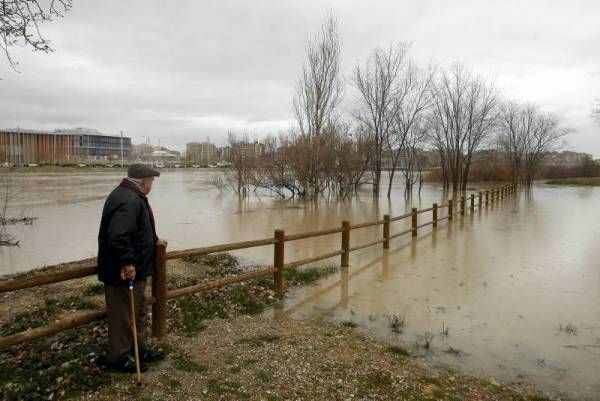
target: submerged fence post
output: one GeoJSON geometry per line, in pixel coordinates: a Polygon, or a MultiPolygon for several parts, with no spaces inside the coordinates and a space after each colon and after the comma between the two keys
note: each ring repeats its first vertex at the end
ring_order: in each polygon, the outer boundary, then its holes
{"type": "Polygon", "coordinates": [[[167,293],[166,276],[166,245],[155,245],[155,269],[152,276],[152,295],[155,301],[152,305],[152,336],[156,338],[161,339],[166,335],[166,323],[167,301],[166,297],[167,293]]]}
{"type": "Polygon", "coordinates": [[[274,267],[276,270],[274,273],[274,284],[275,290],[278,295],[283,295],[284,289],[284,259],[285,239],[285,235],[284,230],[277,229],[274,233],[275,240],[274,249],[274,267]]]}
{"type": "Polygon", "coordinates": [[[465,196],[461,196],[460,201],[460,214],[463,215],[465,214],[465,196]]]}
{"type": "Polygon", "coordinates": [[[349,267],[349,254],[350,232],[350,221],[342,221],[342,243],[341,248],[343,252],[341,256],[341,267],[349,267]]]}
{"type": "Polygon", "coordinates": [[[481,211],[482,206],[483,194],[481,191],[478,194],[478,207],[481,211]]]}
{"type": "Polygon", "coordinates": [[[383,247],[385,249],[389,249],[390,228],[390,217],[388,214],[384,215],[383,234],[383,240],[384,238],[383,247]]]}
{"type": "Polygon", "coordinates": [[[489,190],[486,190],[485,193],[485,205],[487,206],[489,202],[489,190]]]}
{"type": "Polygon", "coordinates": [[[417,236],[417,208],[412,208],[412,236],[415,237],[417,236]]]}
{"type": "Polygon", "coordinates": [[[451,199],[449,200],[448,201],[448,220],[452,220],[453,218],[453,200],[451,199]]]}
{"type": "Polygon", "coordinates": [[[471,194],[470,199],[470,208],[472,214],[474,211],[474,201],[475,197],[474,194],[471,194]]]}
{"type": "Polygon", "coordinates": [[[437,227],[438,219],[438,205],[437,203],[433,203],[432,210],[432,218],[433,222],[432,225],[434,228],[437,227]]]}

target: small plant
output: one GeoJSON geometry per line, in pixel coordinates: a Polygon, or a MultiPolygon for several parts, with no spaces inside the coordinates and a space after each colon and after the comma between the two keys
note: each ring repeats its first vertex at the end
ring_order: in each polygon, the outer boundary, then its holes
{"type": "Polygon", "coordinates": [[[447,337],[448,337],[449,333],[449,327],[444,324],[446,323],[443,323],[442,326],[441,332],[440,332],[442,336],[447,337]]]}
{"type": "Polygon", "coordinates": [[[176,369],[181,371],[201,373],[207,371],[209,368],[204,365],[199,364],[191,360],[181,353],[178,353],[174,358],[173,364],[176,369]]]}
{"type": "Polygon", "coordinates": [[[427,331],[421,338],[422,343],[420,344],[424,349],[429,350],[431,347],[431,345],[435,336],[434,335],[434,334],[429,331],[427,331]]]}
{"type": "Polygon", "coordinates": [[[257,372],[257,378],[263,382],[270,382],[272,379],[272,373],[266,370],[261,370],[257,372]]]}
{"type": "Polygon", "coordinates": [[[566,334],[575,336],[578,334],[578,330],[576,326],[574,325],[575,324],[569,323],[565,326],[562,325],[562,323],[559,327],[559,331],[564,331],[566,334]]]}
{"type": "Polygon", "coordinates": [[[389,324],[390,329],[395,333],[402,333],[403,330],[406,324],[405,318],[404,315],[400,314],[393,314],[387,316],[389,324]]]}
{"type": "Polygon", "coordinates": [[[358,326],[358,324],[352,321],[348,320],[346,321],[342,321],[341,324],[343,327],[354,328],[358,326]]]}

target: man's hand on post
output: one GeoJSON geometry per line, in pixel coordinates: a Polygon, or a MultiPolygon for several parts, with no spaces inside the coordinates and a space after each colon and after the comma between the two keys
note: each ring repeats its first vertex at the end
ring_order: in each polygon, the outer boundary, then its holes
{"type": "Polygon", "coordinates": [[[120,277],[122,281],[126,281],[130,279],[132,280],[135,279],[136,271],[134,266],[132,265],[129,265],[122,267],[120,273],[120,277]]]}

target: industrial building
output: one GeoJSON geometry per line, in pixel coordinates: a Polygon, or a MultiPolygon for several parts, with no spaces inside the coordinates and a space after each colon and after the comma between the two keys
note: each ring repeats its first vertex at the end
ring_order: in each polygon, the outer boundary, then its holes
{"type": "Polygon", "coordinates": [[[131,138],[118,136],[105,135],[96,130],[81,128],[63,129],[52,132],[18,129],[0,129],[0,165],[9,165],[48,164],[64,164],[83,163],[92,164],[101,160],[111,160],[128,159],[131,153],[131,138]]]}
{"type": "Polygon", "coordinates": [[[198,142],[188,143],[186,146],[186,158],[188,161],[197,162],[206,165],[218,160],[217,149],[215,144],[208,142],[198,142]]]}

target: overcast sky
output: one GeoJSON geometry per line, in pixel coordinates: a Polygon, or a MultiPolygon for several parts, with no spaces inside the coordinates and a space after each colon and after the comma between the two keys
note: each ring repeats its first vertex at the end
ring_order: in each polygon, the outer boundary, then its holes
{"type": "MultiPolygon", "coordinates": [[[[445,66],[458,60],[479,73],[493,77],[502,95],[515,100],[536,102],[545,110],[558,113],[575,132],[568,137],[567,149],[589,152],[600,158],[600,128],[594,125],[590,117],[591,104],[600,94],[600,0],[458,1],[396,1],[253,0],[185,1],[95,1],[73,0],[73,8],[65,18],[42,26],[42,31],[56,50],[53,54],[32,53],[27,49],[13,47],[13,56],[20,62],[19,73],[13,72],[5,60],[0,57],[0,127],[43,129],[91,127],[113,135],[122,130],[138,144],[149,137],[152,143],[184,150],[186,142],[210,139],[218,144],[225,144],[227,129],[257,137],[287,129],[294,123],[291,104],[295,85],[303,65],[305,40],[316,32],[328,11],[337,14],[343,46],[342,69],[347,80],[357,62],[365,59],[376,47],[402,41],[412,42],[411,55],[424,65],[431,62],[445,66]]],[[[348,89],[345,107],[352,108],[354,93],[348,89]]]]}

